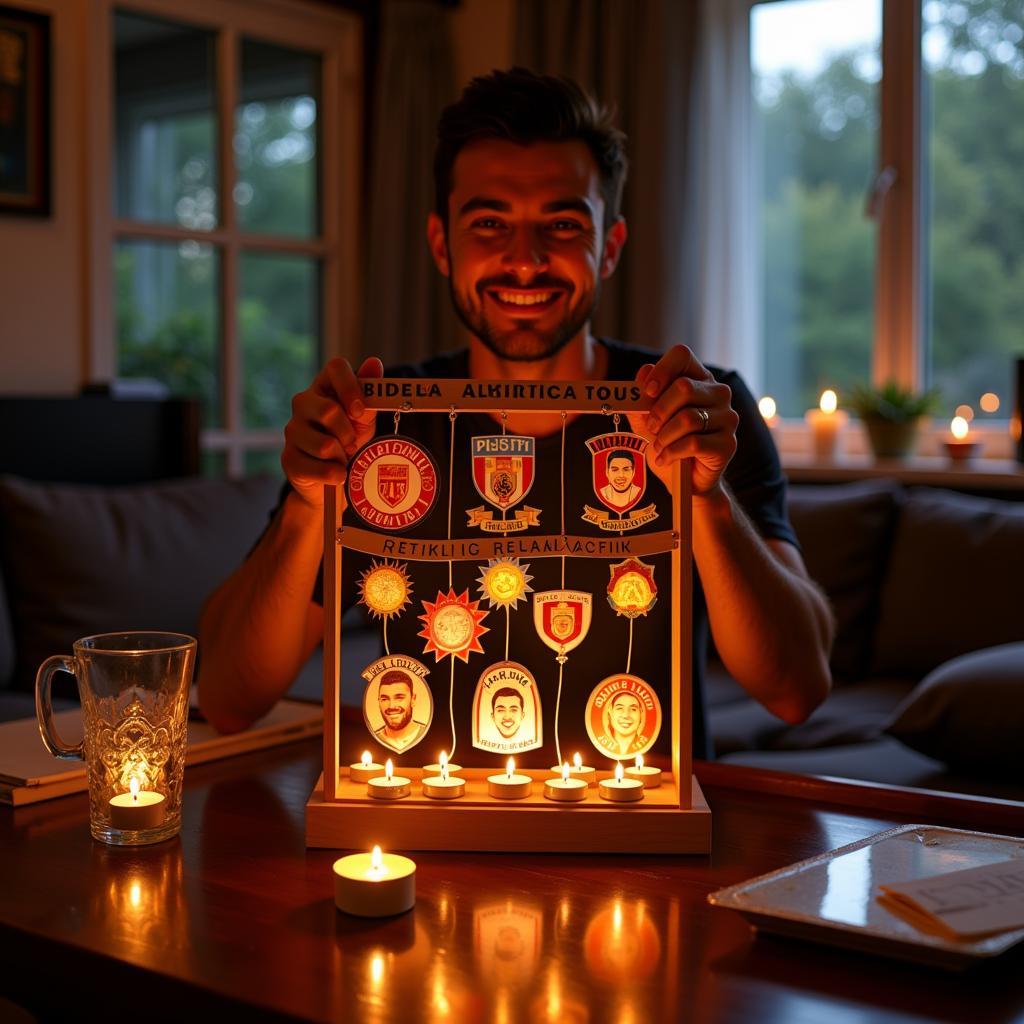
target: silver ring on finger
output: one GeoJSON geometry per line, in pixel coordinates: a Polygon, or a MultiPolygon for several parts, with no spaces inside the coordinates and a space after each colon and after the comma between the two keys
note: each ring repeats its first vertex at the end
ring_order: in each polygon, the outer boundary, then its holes
{"type": "Polygon", "coordinates": [[[699,433],[704,434],[709,431],[710,417],[709,413],[705,408],[697,407],[695,410],[700,420],[700,426],[699,433]]]}

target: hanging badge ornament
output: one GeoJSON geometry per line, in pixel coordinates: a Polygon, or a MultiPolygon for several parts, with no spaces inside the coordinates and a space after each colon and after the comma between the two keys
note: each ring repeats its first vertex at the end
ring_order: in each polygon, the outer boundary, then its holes
{"type": "Polygon", "coordinates": [[[425,679],[430,670],[416,659],[403,655],[392,655],[375,660],[361,674],[368,684],[363,699],[363,714],[367,728],[377,742],[395,752],[401,752],[418,744],[427,734],[433,717],[433,698],[425,679]]]}
{"type": "MultiPolygon", "coordinates": [[[[481,497],[504,514],[527,496],[533,484],[535,475],[535,438],[513,435],[474,436],[471,440],[472,472],[474,485],[481,497]]],[[[496,520],[493,513],[481,506],[467,510],[468,526],[481,528],[484,532],[503,533],[517,532],[539,524],[540,510],[526,505],[514,513],[512,518],[496,520]]]]}
{"type": "Polygon", "coordinates": [[[610,579],[607,589],[607,597],[609,604],[616,614],[631,619],[647,615],[657,602],[657,588],[654,581],[654,567],[634,558],[630,558],[609,567],[610,579]]]}
{"type": "Polygon", "coordinates": [[[479,638],[490,629],[481,624],[488,611],[479,609],[479,601],[469,601],[468,589],[459,594],[450,588],[448,593],[439,592],[435,602],[422,601],[426,613],[418,617],[424,622],[424,627],[418,635],[426,639],[424,654],[434,653],[437,663],[448,655],[468,663],[468,655],[475,652],[484,653],[479,638]]]}
{"type": "Polygon", "coordinates": [[[409,604],[412,585],[408,575],[408,565],[386,560],[379,562],[373,559],[371,568],[362,572],[358,585],[358,603],[363,604],[374,618],[388,619],[399,614],[409,604]]]}
{"type": "Polygon", "coordinates": [[[622,760],[646,753],[653,745],[660,731],[662,720],[661,706],[654,688],[638,676],[620,673],[605,678],[592,692],[587,702],[585,722],[588,734],[593,744],[600,752],[613,759],[622,760]]]}
{"type": "Polygon", "coordinates": [[[621,431],[591,437],[586,443],[592,457],[592,476],[595,495],[610,512],[604,512],[585,504],[582,519],[606,531],[623,532],[637,528],[655,519],[658,514],[653,502],[642,508],[636,508],[643,497],[646,488],[647,472],[645,452],[649,442],[639,435],[621,431]],[[611,518],[612,512],[619,518],[611,518]]]}
{"type": "Polygon", "coordinates": [[[438,469],[428,452],[417,442],[398,434],[373,440],[358,451],[348,467],[347,486],[349,504],[366,523],[377,529],[399,531],[413,527],[428,515],[437,497],[438,469]]]}
{"type": "Polygon", "coordinates": [[[542,746],[542,718],[539,693],[534,677],[523,665],[512,661],[503,661],[488,667],[477,682],[473,706],[473,746],[482,750],[503,754],[516,754],[542,746]]]}
{"type": "Polygon", "coordinates": [[[528,583],[534,578],[528,574],[529,564],[522,565],[517,557],[489,559],[486,567],[481,568],[478,587],[482,599],[488,601],[489,607],[515,608],[520,601],[525,600],[526,594],[534,592],[528,583]]]}
{"type": "Polygon", "coordinates": [[[592,594],[569,590],[554,590],[535,593],[533,600],[535,629],[545,644],[556,652],[558,663],[563,664],[567,659],[567,654],[581,643],[589,631],[592,613],[592,594]]]}

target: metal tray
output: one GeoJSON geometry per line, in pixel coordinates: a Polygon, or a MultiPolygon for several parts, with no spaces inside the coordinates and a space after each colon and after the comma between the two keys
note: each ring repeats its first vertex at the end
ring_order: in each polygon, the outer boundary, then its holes
{"type": "Polygon", "coordinates": [[[1024,856],[1024,841],[1020,838],[923,825],[904,825],[708,895],[710,904],[738,911],[756,927],[769,932],[956,970],[1000,954],[1024,938],[1024,928],[970,941],[957,942],[921,932],[877,902],[881,885],[898,883],[1024,856]]]}

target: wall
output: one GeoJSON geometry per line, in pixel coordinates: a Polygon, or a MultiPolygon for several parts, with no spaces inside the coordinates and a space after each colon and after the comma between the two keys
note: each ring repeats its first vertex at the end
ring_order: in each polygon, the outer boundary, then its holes
{"type": "Polygon", "coordinates": [[[66,393],[76,391],[81,383],[86,324],[83,183],[85,20],[85,0],[17,0],[20,7],[51,14],[52,213],[48,219],[0,216],[0,393],[66,393]]]}
{"type": "Polygon", "coordinates": [[[456,81],[460,90],[473,76],[484,74],[496,68],[508,68],[513,62],[513,14],[514,0],[463,0],[453,12],[452,27],[455,61],[456,81]]]}

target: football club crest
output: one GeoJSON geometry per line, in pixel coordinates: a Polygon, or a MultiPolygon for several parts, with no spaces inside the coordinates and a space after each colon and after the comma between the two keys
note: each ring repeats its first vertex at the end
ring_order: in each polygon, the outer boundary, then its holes
{"type": "Polygon", "coordinates": [[[621,532],[634,529],[651,521],[658,516],[653,502],[643,508],[637,508],[645,493],[647,478],[647,469],[645,452],[649,442],[641,436],[623,431],[616,431],[590,438],[586,443],[592,458],[592,477],[594,493],[609,512],[604,512],[585,504],[582,519],[608,531],[621,532]]]}
{"type": "Polygon", "coordinates": [[[374,439],[358,451],[348,467],[347,488],[349,504],[364,521],[374,528],[392,531],[405,530],[415,525],[427,516],[436,501],[438,476],[436,465],[427,451],[418,442],[398,435],[374,439]]]}
{"type": "MultiPolygon", "coordinates": [[[[482,498],[501,512],[506,513],[526,497],[533,485],[535,474],[535,438],[513,435],[474,436],[471,440],[472,475],[475,488],[482,498]]],[[[538,524],[540,510],[526,506],[515,512],[512,518],[495,519],[494,514],[481,506],[467,510],[468,525],[477,526],[486,532],[504,533],[517,532],[538,524]]]]}
{"type": "Polygon", "coordinates": [[[542,641],[556,652],[558,663],[564,663],[568,654],[581,643],[589,631],[592,613],[592,594],[569,590],[554,590],[535,593],[533,600],[535,628],[542,641]]]}
{"type": "Polygon", "coordinates": [[[657,600],[657,588],[654,582],[654,567],[634,558],[628,558],[622,562],[609,566],[610,579],[607,589],[607,597],[609,604],[617,614],[632,619],[645,615],[653,608],[657,600]]]}
{"type": "Polygon", "coordinates": [[[592,692],[586,705],[585,722],[588,734],[595,747],[606,756],[618,760],[628,759],[647,752],[653,745],[660,731],[662,720],[661,706],[654,688],[640,677],[626,673],[619,673],[603,679],[592,692]]]}
{"type": "Polygon", "coordinates": [[[377,742],[395,752],[401,752],[414,746],[427,736],[433,716],[432,694],[426,682],[429,669],[416,659],[403,655],[392,655],[375,660],[361,674],[368,684],[363,697],[364,724],[377,742]]]}
{"type": "Polygon", "coordinates": [[[435,602],[422,601],[426,613],[419,616],[425,625],[418,635],[426,639],[424,654],[434,653],[437,663],[447,656],[467,662],[469,653],[484,653],[479,638],[490,628],[481,625],[488,611],[479,609],[480,601],[469,601],[468,589],[458,594],[451,588],[448,593],[439,592],[435,602]]]}
{"type": "Polygon", "coordinates": [[[493,665],[484,671],[477,684],[473,706],[473,746],[479,749],[502,754],[516,754],[542,746],[542,719],[539,693],[534,677],[523,665],[512,661],[504,661],[493,665]]]}

